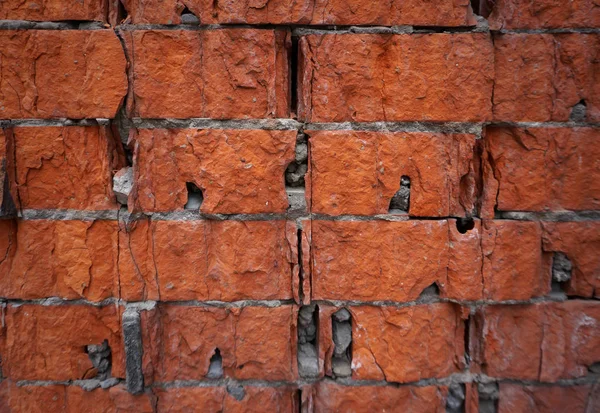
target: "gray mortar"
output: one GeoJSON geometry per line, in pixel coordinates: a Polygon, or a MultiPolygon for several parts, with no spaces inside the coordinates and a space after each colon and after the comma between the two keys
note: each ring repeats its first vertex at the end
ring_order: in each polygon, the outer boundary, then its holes
{"type": "Polygon", "coordinates": [[[570,121],[577,122],[585,122],[586,118],[586,116],[587,108],[585,103],[580,102],[573,106],[569,119],[570,121]]]}
{"type": "Polygon", "coordinates": [[[351,354],[352,330],[350,313],[347,309],[343,308],[332,315],[332,339],[334,343],[334,349],[332,357],[332,370],[334,377],[341,378],[350,377],[352,372],[351,369],[351,354]]]}
{"type": "Polygon", "coordinates": [[[532,212],[510,211],[497,211],[495,215],[494,219],[504,219],[524,221],[537,221],[560,222],[578,222],[596,220],[600,220],[600,211],[567,211],[545,212],[532,212]]]}
{"type": "Polygon", "coordinates": [[[125,350],[126,372],[126,382],[127,390],[133,394],[139,394],[143,392],[144,388],[144,380],[142,366],[143,348],[142,343],[141,322],[139,312],[134,309],[129,308],[123,313],[122,324],[123,338],[125,350]]]}
{"type": "Polygon", "coordinates": [[[298,350],[297,357],[299,376],[305,378],[315,378],[319,376],[317,342],[317,326],[316,319],[318,312],[316,305],[312,304],[310,305],[301,307],[298,313],[298,321],[297,325],[298,337],[298,350]]]}
{"type": "Polygon", "coordinates": [[[448,395],[446,401],[446,413],[464,413],[465,391],[465,385],[461,383],[455,383],[450,385],[448,391],[448,395]]]}
{"type": "Polygon", "coordinates": [[[222,357],[218,348],[216,348],[214,353],[210,360],[208,373],[206,377],[210,379],[218,379],[223,377],[222,357]]]}
{"type": "Polygon", "coordinates": [[[111,349],[109,345],[107,339],[103,343],[99,344],[92,344],[86,346],[86,351],[91,362],[94,367],[97,371],[97,374],[94,378],[100,382],[105,380],[111,377],[111,349]]]}
{"type": "Polygon", "coordinates": [[[232,381],[228,381],[227,386],[226,384],[226,389],[229,394],[237,400],[239,401],[243,400],[245,396],[245,392],[243,386],[236,382],[232,381]]]}
{"type": "Polygon", "coordinates": [[[134,176],[133,175],[133,168],[129,166],[121,169],[118,174],[113,175],[113,191],[116,197],[117,202],[123,205],[127,205],[129,195],[133,187],[134,176]]]}
{"type": "Polygon", "coordinates": [[[258,129],[267,130],[299,130],[303,124],[295,120],[283,118],[277,119],[235,120],[220,120],[201,118],[177,119],[152,119],[132,118],[132,125],[140,129],[178,129],[182,128],[199,129],[218,129],[251,130],[258,129]]]}
{"type": "Polygon", "coordinates": [[[571,262],[567,255],[561,252],[556,252],[553,257],[552,268],[552,277],[553,281],[559,283],[563,283],[569,281],[571,278],[572,269],[573,267],[571,262]]]}
{"type": "Polygon", "coordinates": [[[479,413],[496,413],[496,407],[497,401],[499,397],[499,388],[497,383],[493,382],[489,383],[478,383],[479,407],[479,413]]]}

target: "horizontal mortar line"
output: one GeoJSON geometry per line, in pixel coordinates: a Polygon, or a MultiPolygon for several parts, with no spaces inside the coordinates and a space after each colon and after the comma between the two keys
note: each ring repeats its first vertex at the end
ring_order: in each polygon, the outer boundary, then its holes
{"type": "Polygon", "coordinates": [[[15,20],[0,20],[0,31],[3,30],[78,30],[93,31],[98,30],[111,29],[111,27],[106,27],[104,22],[91,20],[73,21],[51,21],[47,22],[43,21],[15,20]]]}
{"type": "Polygon", "coordinates": [[[213,129],[229,129],[252,130],[258,129],[269,130],[297,130],[302,127],[302,123],[294,119],[290,118],[260,119],[235,119],[223,120],[207,118],[198,118],[176,119],[177,118],[165,119],[132,118],[133,125],[140,129],[154,129],[159,128],[163,129],[184,128],[213,129]]]}
{"type": "Polygon", "coordinates": [[[571,222],[592,221],[596,221],[600,220],[600,211],[586,210],[582,211],[558,211],[538,212],[516,211],[495,211],[494,220],[508,220],[531,221],[560,222],[571,222]]]}
{"type": "Polygon", "coordinates": [[[4,380],[11,381],[15,383],[17,387],[30,386],[46,387],[47,386],[73,386],[80,387],[86,390],[93,390],[99,388],[106,389],[121,384],[125,384],[125,379],[115,378],[112,377],[104,380],[91,379],[71,380],[65,380],[61,381],[57,380],[18,380],[14,381],[9,378],[4,378],[4,380]]]}
{"type": "Polygon", "coordinates": [[[502,34],[558,34],[581,33],[585,34],[588,33],[600,33],[600,28],[588,27],[584,27],[580,28],[551,28],[529,29],[507,29],[491,30],[492,32],[502,34]]]}
{"type": "Polygon", "coordinates": [[[109,125],[112,119],[104,118],[76,119],[62,118],[55,118],[53,119],[4,119],[0,120],[0,127],[4,128],[13,127],[41,127],[64,126],[88,126],[109,125]]]}

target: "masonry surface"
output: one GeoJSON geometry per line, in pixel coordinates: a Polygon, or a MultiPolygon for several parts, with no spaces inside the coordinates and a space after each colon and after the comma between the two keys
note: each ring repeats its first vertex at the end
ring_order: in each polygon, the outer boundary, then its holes
{"type": "Polygon", "coordinates": [[[4,0],[0,5],[0,413],[327,412],[600,413],[600,4],[594,0],[299,0],[84,0],[4,0]]]}

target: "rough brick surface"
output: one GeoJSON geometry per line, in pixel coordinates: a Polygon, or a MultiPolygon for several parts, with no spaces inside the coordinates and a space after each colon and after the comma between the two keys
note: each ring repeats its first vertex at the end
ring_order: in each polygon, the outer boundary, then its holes
{"type": "Polygon", "coordinates": [[[400,188],[401,176],[410,177],[410,207],[408,211],[411,216],[463,216],[471,214],[475,208],[475,175],[473,163],[475,136],[413,133],[387,133],[340,131],[309,131],[311,150],[311,160],[309,201],[312,212],[333,215],[345,214],[368,215],[387,213],[393,196],[400,188]]]}
{"type": "Polygon", "coordinates": [[[206,117],[222,119],[237,118],[264,118],[285,117],[289,115],[289,84],[287,54],[290,34],[284,31],[245,29],[223,29],[200,31],[181,31],[161,30],[120,32],[125,41],[132,67],[130,112],[135,116],[150,118],[169,118],[206,117]]]}
{"type": "Polygon", "coordinates": [[[495,0],[492,11],[488,19],[491,29],[529,29],[552,28],[590,28],[600,26],[600,12],[596,0],[578,0],[570,1],[538,0],[533,2],[525,0],[495,0]]]}
{"type": "Polygon", "coordinates": [[[565,253],[573,265],[571,279],[567,282],[566,293],[570,295],[585,297],[598,297],[600,293],[600,257],[596,252],[600,250],[600,224],[596,222],[568,222],[563,223],[544,223],[542,227],[543,231],[543,245],[544,251],[565,253]]]}
{"type": "Polygon", "coordinates": [[[598,327],[600,323],[600,303],[587,301],[571,301],[563,303],[549,303],[513,306],[487,306],[480,312],[483,319],[482,336],[483,351],[481,360],[484,366],[484,372],[494,377],[500,377],[551,382],[561,379],[585,376],[588,371],[588,367],[600,359],[600,333],[598,327]]]}
{"type": "Polygon", "coordinates": [[[600,156],[600,130],[593,128],[500,128],[487,128],[485,139],[484,172],[485,188],[482,212],[491,217],[494,209],[505,211],[593,210],[600,209],[600,184],[596,178],[600,172],[600,165],[597,160],[600,156]]]}
{"type": "Polygon", "coordinates": [[[122,297],[128,300],[206,300],[233,301],[245,299],[292,299],[292,275],[296,258],[296,245],[289,243],[289,232],[292,240],[296,238],[296,228],[283,221],[252,222],[216,221],[175,222],[163,221],[137,221],[128,228],[124,228],[119,234],[120,243],[119,268],[122,297]]]}
{"type": "Polygon", "coordinates": [[[207,213],[252,213],[285,212],[288,206],[285,190],[284,173],[287,166],[294,158],[296,131],[228,130],[193,130],[142,129],[137,132],[134,165],[134,186],[129,202],[130,210],[139,208],[143,211],[171,211],[183,209],[188,200],[187,182],[193,183],[202,190],[204,198],[200,210],[207,213]]]}
{"type": "Polygon", "coordinates": [[[292,380],[296,377],[295,340],[295,309],[291,306],[283,306],[275,308],[261,307],[249,307],[234,309],[179,306],[175,305],[165,305],[159,307],[155,312],[142,314],[142,325],[144,349],[144,372],[147,384],[153,381],[162,382],[176,380],[199,380],[205,378],[209,371],[210,360],[216,349],[220,351],[224,376],[240,379],[292,380]]]}
{"type": "Polygon", "coordinates": [[[491,40],[487,34],[439,34],[405,35],[351,34],[333,34],[329,35],[309,35],[300,40],[301,66],[299,114],[302,119],[312,122],[361,121],[480,121],[488,119],[491,114],[491,98],[493,79],[493,53],[491,40]]]}
{"type": "Polygon", "coordinates": [[[600,44],[600,34],[509,34],[494,36],[495,60],[495,76],[493,100],[493,109],[494,119],[504,121],[568,121],[572,108],[582,100],[586,103],[586,121],[597,122],[600,118],[600,85],[598,81],[600,44]]]}
{"type": "Polygon", "coordinates": [[[73,380],[95,378],[96,371],[85,350],[87,345],[97,345],[106,340],[111,348],[112,368],[111,373],[112,377],[124,377],[124,368],[118,309],[114,305],[101,308],[79,305],[59,306],[23,305],[21,306],[10,306],[4,310],[4,332],[2,350],[3,375],[13,380],[73,380]]]}
{"type": "Polygon", "coordinates": [[[16,0],[3,1],[0,7],[0,18],[3,20],[16,20],[49,21],[76,20],[83,21],[104,21],[106,18],[106,3],[104,2],[95,0],[71,3],[66,7],[65,2],[61,0],[42,1],[38,0],[23,2],[16,0]]]}
{"type": "Polygon", "coordinates": [[[126,66],[125,56],[119,40],[112,30],[81,31],[77,30],[60,31],[32,30],[30,31],[0,31],[0,45],[2,49],[2,67],[0,74],[2,81],[0,88],[0,118],[6,119],[33,118],[113,118],[127,91],[126,66]]]}
{"type": "Polygon", "coordinates": [[[598,385],[584,385],[569,387],[552,386],[548,387],[522,386],[514,384],[502,383],[500,386],[498,409],[498,413],[524,413],[528,412],[543,413],[548,413],[560,411],[583,412],[597,411],[600,407],[600,399],[598,395],[598,385]]]}
{"type": "Polygon", "coordinates": [[[120,161],[110,129],[102,127],[20,127],[13,130],[16,160],[16,180],[20,207],[24,209],[76,209],[99,210],[113,209],[117,207],[112,188],[112,171],[119,168],[120,161]]]}
{"type": "Polygon", "coordinates": [[[0,296],[9,298],[26,299],[53,297],[68,299],[84,298],[93,301],[99,301],[116,295],[117,241],[117,223],[113,221],[78,221],[20,220],[16,222],[8,220],[0,220],[0,254],[4,259],[0,260],[0,296]]]}
{"type": "Polygon", "coordinates": [[[336,0],[332,1],[318,0],[308,0],[297,2],[286,0],[247,2],[231,0],[220,1],[204,0],[188,0],[181,2],[173,0],[162,2],[147,0],[134,0],[129,3],[128,9],[134,23],[148,23],[177,24],[182,21],[181,14],[186,6],[203,23],[296,24],[308,24],[323,25],[327,24],[346,25],[386,25],[453,26],[473,25],[475,21],[468,1],[462,0],[455,1],[445,0],[437,2],[435,12],[431,12],[430,3],[413,0],[401,2],[393,2],[382,0],[375,0],[366,4],[358,0],[336,0]]]}

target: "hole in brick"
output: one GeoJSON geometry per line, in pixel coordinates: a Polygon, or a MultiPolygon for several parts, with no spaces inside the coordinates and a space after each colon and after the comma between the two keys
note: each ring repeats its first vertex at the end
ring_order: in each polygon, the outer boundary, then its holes
{"type": "Polygon", "coordinates": [[[588,371],[593,374],[600,374],[600,361],[599,361],[592,364],[588,367],[588,371]]]}
{"type": "Polygon", "coordinates": [[[552,281],[551,288],[552,292],[563,292],[566,285],[571,278],[572,270],[572,263],[566,254],[559,252],[555,252],[553,256],[552,267],[552,281]]]}
{"type": "Polygon", "coordinates": [[[583,122],[586,120],[586,116],[587,106],[585,100],[582,100],[572,107],[572,109],[569,120],[571,121],[578,122],[583,122]]]}
{"type": "Polygon", "coordinates": [[[474,14],[486,18],[488,18],[492,11],[495,0],[471,0],[471,6],[474,14]]]}
{"type": "Polygon", "coordinates": [[[292,36],[292,43],[290,51],[289,60],[290,92],[290,108],[291,116],[295,119],[297,118],[298,96],[298,77],[299,73],[298,70],[299,38],[295,36],[292,36]]]}
{"type": "Polygon", "coordinates": [[[499,391],[497,383],[479,383],[478,386],[479,412],[482,413],[496,413],[497,409],[497,403],[499,396],[499,391]]]}
{"type": "Polygon", "coordinates": [[[418,301],[427,301],[439,298],[440,294],[439,286],[435,283],[432,283],[432,284],[424,289],[421,293],[418,298],[418,301]]]}
{"type": "Polygon", "coordinates": [[[234,383],[229,382],[226,387],[228,393],[237,400],[239,401],[243,400],[245,396],[245,392],[243,387],[240,384],[234,383]]]}
{"type": "Polygon", "coordinates": [[[389,209],[389,213],[408,213],[410,204],[410,177],[406,176],[402,176],[400,182],[400,189],[395,193],[390,202],[389,209]]]}
{"type": "Polygon", "coordinates": [[[188,195],[188,199],[186,205],[185,203],[184,209],[189,210],[199,210],[202,204],[203,200],[203,194],[201,190],[195,184],[191,182],[187,182],[186,185],[188,195]]]}
{"type": "Polygon", "coordinates": [[[117,22],[120,23],[124,21],[128,18],[128,13],[126,9],[125,5],[123,1],[119,0],[117,6],[117,22]]]}
{"type": "Polygon", "coordinates": [[[198,17],[186,6],[182,11],[180,15],[181,17],[181,23],[184,24],[200,24],[200,21],[198,17]]]}
{"type": "Polygon", "coordinates": [[[298,370],[301,377],[308,378],[314,378],[318,377],[318,332],[317,328],[318,324],[318,307],[314,304],[306,306],[302,306],[298,313],[298,354],[297,358],[298,366],[298,370]]]}
{"type": "Polygon", "coordinates": [[[305,177],[308,166],[308,145],[306,135],[299,133],[297,137],[295,152],[295,158],[288,166],[285,173],[285,178],[286,186],[294,188],[305,187],[305,177]]]}
{"type": "Polygon", "coordinates": [[[212,379],[217,379],[222,377],[223,375],[222,361],[222,357],[218,348],[216,348],[214,353],[210,360],[209,369],[206,377],[212,379]]]}
{"type": "Polygon", "coordinates": [[[446,413],[463,413],[465,410],[465,385],[456,383],[449,386],[448,395],[446,402],[446,413]]]}
{"type": "Polygon", "coordinates": [[[96,374],[93,376],[89,376],[87,372],[84,378],[86,379],[93,378],[100,380],[105,380],[111,377],[111,349],[107,340],[104,340],[102,344],[86,346],[85,350],[94,368],[96,374]]]}
{"type": "Polygon", "coordinates": [[[473,218],[459,218],[457,219],[456,220],[456,227],[459,233],[464,234],[471,230],[475,227],[475,222],[473,218]]]}
{"type": "Polygon", "coordinates": [[[351,354],[352,335],[351,314],[347,309],[343,308],[332,315],[332,333],[334,345],[334,350],[332,360],[332,369],[334,377],[351,377],[351,363],[352,359],[351,354]]]}

